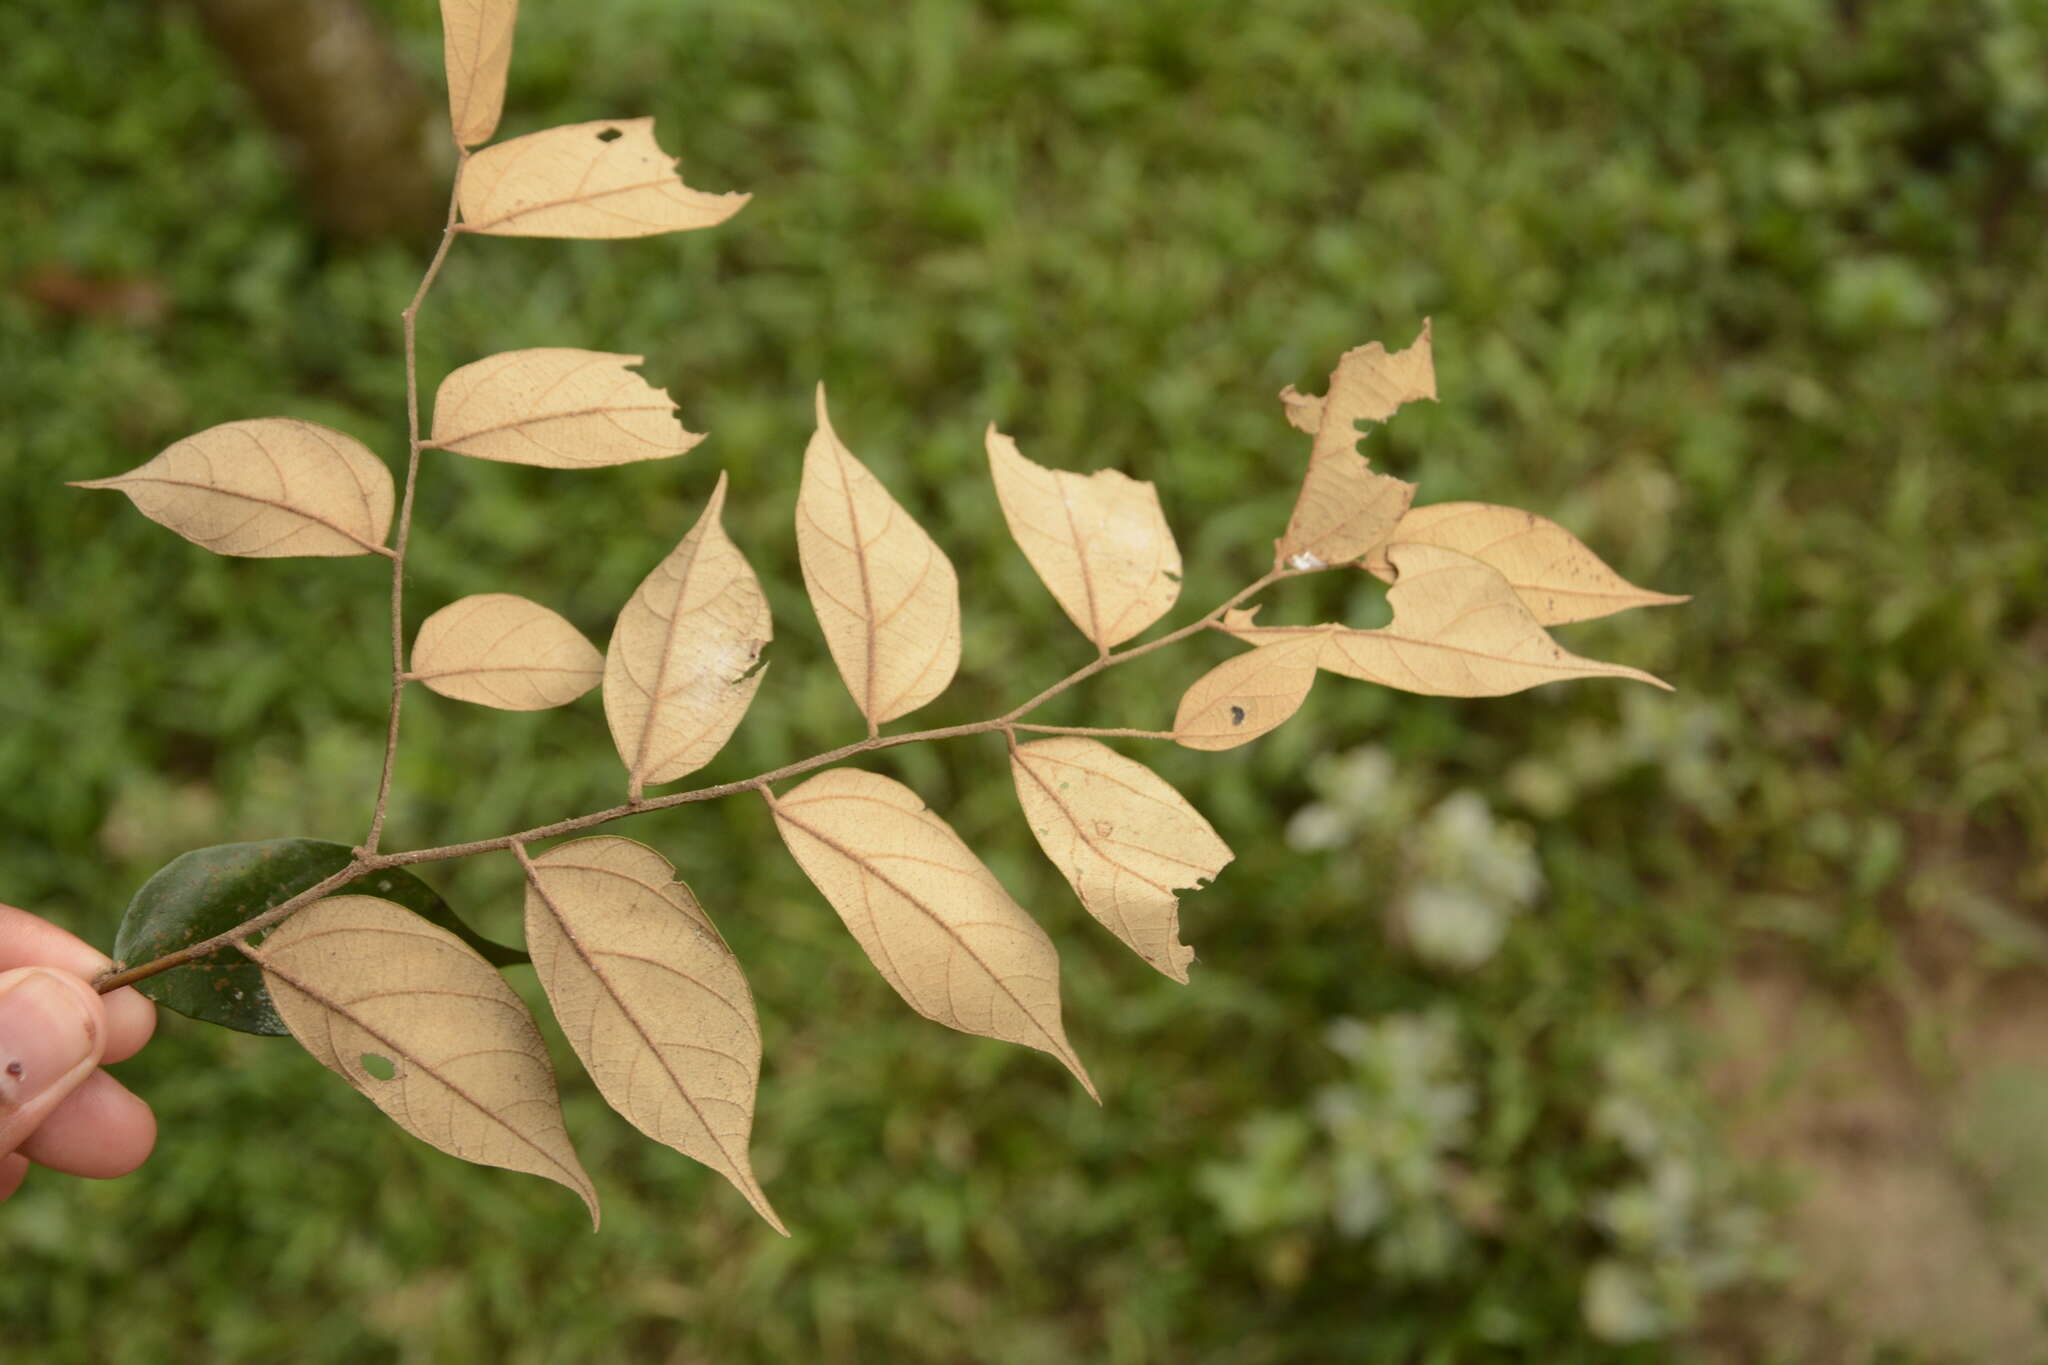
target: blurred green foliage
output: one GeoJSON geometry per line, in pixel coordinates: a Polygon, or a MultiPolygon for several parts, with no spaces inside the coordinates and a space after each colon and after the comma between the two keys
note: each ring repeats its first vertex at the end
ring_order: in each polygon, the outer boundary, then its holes
{"type": "MultiPolygon", "coordinates": [[[[1760,948],[1837,982],[1887,981],[1915,924],[1956,914],[2023,927],[2047,898],[2048,644],[2048,273],[2038,267],[2048,173],[2048,9],[2038,0],[1544,4],[916,0],[897,8],[676,0],[528,1],[503,132],[648,112],[692,185],[758,196],[728,227],[650,242],[462,241],[422,321],[423,376],[518,345],[635,351],[710,441],[683,461],[581,474],[430,460],[410,600],[418,614],[470,591],[523,591],[605,639],[611,614],[730,470],[729,529],[765,579],[781,627],[757,708],[705,781],[752,773],[859,732],[803,601],[788,518],[814,381],[830,383],[839,431],[953,554],[970,607],[961,680],[919,723],[981,718],[1089,657],[1004,534],[979,451],[992,418],[1041,463],[1157,479],[1187,560],[1189,608],[1213,603],[1265,565],[1304,455],[1272,397],[1285,382],[1316,390],[1342,348],[1435,321],[1443,402],[1405,410],[1374,447],[1423,497],[1513,502],[1560,519],[1637,583],[1697,595],[1690,606],[1560,630],[1570,647],[1672,678],[1677,699],[1593,683],[1474,703],[1325,683],[1289,727],[1233,756],[1145,751],[1241,853],[1184,911],[1195,984],[1176,988],[1101,933],[1030,846],[993,741],[897,752],[881,763],[945,813],[1062,944],[1069,1031],[1106,1094],[1099,1111],[1041,1056],[952,1034],[909,1016],[781,853],[755,804],[688,808],[631,825],[679,865],[750,970],[767,1040],[754,1163],[796,1235],[777,1239],[714,1177],[637,1136],[565,1065],[569,1125],[607,1203],[602,1235],[543,1183],[461,1166],[404,1137],[292,1046],[174,1021],[121,1075],[158,1106],[164,1138],[143,1175],[98,1187],[38,1175],[0,1217],[9,1348],[46,1361],[1396,1361],[1665,1359],[1698,1294],[1769,1268],[1657,1164],[1739,1186],[1683,1073],[1637,1149],[1611,1129],[1619,1051],[1760,948]],[[1426,811],[1462,789],[1522,828],[1542,886],[1469,970],[1445,972],[1388,938],[1401,855],[1290,846],[1318,759],[1372,738],[1426,811]],[[1384,1046],[1411,1025],[1443,1033],[1459,1120],[1423,1143],[1438,1185],[1372,1166],[1404,1249],[1285,1188],[1347,1151],[1317,1098],[1334,1087],[1368,1120],[1388,1092],[1324,1040],[1342,1018],[1384,1046]],[[1248,1219],[1213,1174],[1275,1164],[1281,1209],[1248,1219]]],[[[33,0],[0,8],[0,354],[0,823],[6,894],[105,944],[133,888],[185,847],[241,837],[358,838],[375,784],[384,691],[383,561],[220,561],[65,480],[117,472],[204,425],[269,414],[328,422],[393,455],[404,437],[396,319],[431,242],[340,255],[311,234],[255,115],[179,7],[33,0]],[[41,302],[50,274],[144,282],[168,307],[158,322],[41,302]]],[[[594,699],[564,713],[492,714],[418,694],[410,706],[390,838],[409,845],[481,836],[616,800],[620,776],[594,699]]],[[[1047,719],[1146,726],[1227,645],[1203,640],[1096,683],[1047,719]]],[[[515,938],[517,866],[482,858],[429,877],[490,935],[515,938]]],[[[1383,620],[1380,588],[1362,574],[1286,595],[1267,618],[1383,620]]],[[[428,0],[382,0],[410,60],[438,80],[438,26],[428,0]]]]}

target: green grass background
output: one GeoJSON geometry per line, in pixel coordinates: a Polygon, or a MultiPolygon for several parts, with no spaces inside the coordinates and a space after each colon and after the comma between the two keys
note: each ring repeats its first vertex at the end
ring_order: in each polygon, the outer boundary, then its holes
{"type": "MultiPolygon", "coordinates": [[[[968,613],[961,678],[919,723],[988,716],[1089,657],[1006,536],[980,452],[991,419],[1041,463],[1155,479],[1188,562],[1184,610],[1213,604],[1266,565],[1306,451],[1273,399],[1368,338],[1404,343],[1433,316],[1441,396],[1372,437],[1378,464],[1443,499],[1506,501],[1563,520],[1629,577],[1694,603],[1560,630],[1568,646],[1673,679],[1670,700],[1599,682],[1467,703],[1327,682],[1274,737],[1222,757],[1145,748],[1240,852],[1214,888],[1183,900],[1194,984],[1164,981],[1092,923],[1029,842],[994,739],[879,759],[949,818],[1061,944],[1069,1031],[1105,1093],[1099,1110],[1044,1056],[946,1032],[908,1013],[782,853],[758,802],[691,808],[632,822],[692,883],[750,971],[767,1043],[754,1162],[795,1237],[778,1239],[720,1181],[614,1118],[571,1062],[562,1069],[567,1120],[607,1206],[601,1235],[560,1189],[447,1159],[404,1136],[287,1041],[241,1038],[174,1018],[121,1076],[157,1106],[164,1136],[141,1175],[100,1186],[39,1175],[0,1215],[0,1353],[54,1361],[1239,1361],[1665,1360],[1714,1324],[1629,1347],[1588,1333],[1582,1287],[1613,1239],[1587,1211],[1628,1162],[1588,1130],[1614,1040],[1666,1025],[1758,951],[1846,990],[1897,980],[1916,926],[1968,911],[2003,968],[2032,961],[2048,894],[2048,687],[2048,275],[2040,268],[2048,157],[2048,12],[2038,0],[1563,4],[783,3],[527,0],[503,132],[648,112],[692,185],[757,195],[726,227],[640,243],[461,240],[421,323],[423,382],[489,351],[549,344],[636,352],[708,442],[679,462],[575,474],[430,458],[420,493],[412,618],[465,592],[520,591],[559,608],[594,638],[728,470],[728,527],[767,582],[779,629],[755,711],[704,780],[741,776],[859,735],[796,576],[790,512],[815,381],[829,382],[838,430],[954,557],[968,613]],[[1486,1097],[1464,1163],[1502,1196],[1448,1273],[1401,1278],[1317,1218],[1277,1232],[1232,1227],[1197,1178],[1261,1112],[1305,1112],[1345,1065],[1322,1041],[1330,1019],[1448,1009],[1486,1097]],[[1549,889],[1490,964],[1465,976],[1429,972],[1387,938],[1380,910],[1400,862],[1295,852],[1282,837],[1319,754],[1382,745],[1417,792],[1474,788],[1530,829],[1549,889]]],[[[342,253],[319,241],[249,104],[179,8],[32,0],[0,8],[0,513],[0,892],[106,945],[129,894],[176,852],[235,837],[360,838],[382,749],[384,562],[218,560],[68,480],[111,474],[212,423],[283,414],[339,426],[396,461],[404,438],[397,318],[431,241],[342,253]],[[51,314],[13,284],[49,267],[154,281],[172,303],[161,325],[51,314]]],[[[389,836],[404,847],[486,835],[616,801],[620,776],[594,696],[561,713],[503,715],[414,695],[389,836]]],[[[1205,639],[1093,684],[1052,719],[1158,726],[1184,683],[1230,650],[1205,639]]],[[[487,931],[516,933],[518,869],[502,857],[433,868],[428,877],[487,931]]],[[[1382,593],[1363,577],[1291,591],[1267,615],[1382,620],[1382,593]]],[[[438,82],[438,23],[425,0],[380,8],[423,79],[438,82]]]]}

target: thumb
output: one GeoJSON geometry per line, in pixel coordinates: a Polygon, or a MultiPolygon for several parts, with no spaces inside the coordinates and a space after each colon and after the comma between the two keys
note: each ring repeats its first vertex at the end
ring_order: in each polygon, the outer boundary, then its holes
{"type": "Polygon", "coordinates": [[[30,967],[0,973],[0,1154],[12,1153],[64,1099],[94,1071],[104,1050],[107,1031],[104,1007],[91,986],[82,979],[54,968],[30,967]]]}

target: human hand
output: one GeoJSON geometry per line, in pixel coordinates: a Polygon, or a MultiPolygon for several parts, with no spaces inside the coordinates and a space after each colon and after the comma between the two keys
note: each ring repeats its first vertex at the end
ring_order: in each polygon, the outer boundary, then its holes
{"type": "Polygon", "coordinates": [[[109,959],[73,935],[25,911],[0,904],[0,1201],[15,1193],[32,1163],[75,1175],[105,1179],[129,1173],[147,1157],[155,1142],[156,1124],[149,1106],[98,1066],[132,1057],[155,1030],[155,1006],[131,987],[99,997],[89,982],[111,964],[109,959]]]}

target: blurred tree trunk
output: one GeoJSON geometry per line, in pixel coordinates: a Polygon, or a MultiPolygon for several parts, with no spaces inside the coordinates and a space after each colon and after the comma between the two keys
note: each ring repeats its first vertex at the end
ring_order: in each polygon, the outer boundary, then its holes
{"type": "Polygon", "coordinates": [[[443,222],[445,194],[433,153],[439,114],[402,62],[387,33],[359,0],[190,0],[206,33],[255,99],[300,182],[312,216],[331,235],[352,240],[432,231],[443,222]]]}

